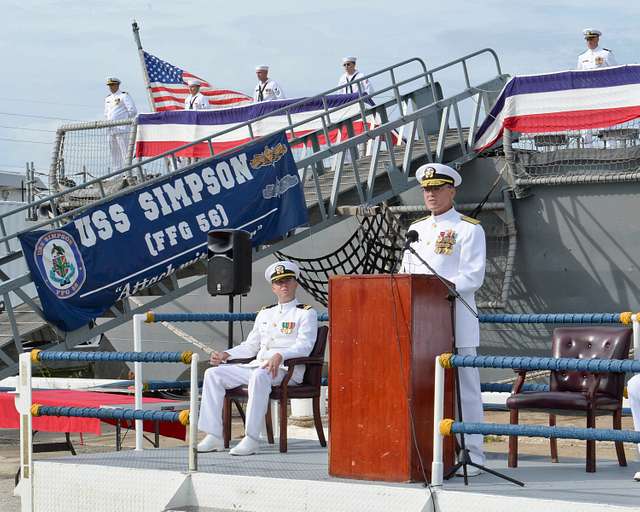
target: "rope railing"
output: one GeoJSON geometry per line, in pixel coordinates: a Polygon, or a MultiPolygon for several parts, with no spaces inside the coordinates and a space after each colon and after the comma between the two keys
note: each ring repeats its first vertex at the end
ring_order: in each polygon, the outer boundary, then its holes
{"type": "MultiPolygon", "coordinates": [[[[513,384],[503,383],[481,383],[481,392],[511,392],[513,388],[513,384]]],[[[545,392],[549,391],[549,385],[544,384],[528,383],[524,383],[520,391],[529,392],[545,392]]]]}
{"type": "Polygon", "coordinates": [[[456,422],[450,419],[445,419],[440,422],[439,430],[442,435],[449,436],[453,434],[473,434],[551,438],[602,441],[612,441],[633,443],[640,444],[640,432],[624,430],[566,427],[552,427],[541,425],[519,425],[488,423],[478,423],[456,422]]]}
{"type": "Polygon", "coordinates": [[[624,373],[640,373],[640,360],[592,359],[588,360],[582,359],[514,356],[462,356],[450,354],[442,354],[438,359],[440,365],[444,368],[458,368],[463,367],[508,369],[521,370],[577,371],[582,371],[594,373],[605,373],[609,372],[624,373]]]}
{"type": "Polygon", "coordinates": [[[179,363],[190,364],[193,353],[189,351],[179,352],[89,352],[75,351],[53,352],[34,349],[31,352],[31,358],[32,362],[64,361],[80,361],[84,362],[91,361],[142,362],[149,363],[179,363]]]}
{"type": "Polygon", "coordinates": [[[32,416],[84,417],[82,418],[95,418],[103,420],[134,420],[168,422],[179,423],[186,427],[189,423],[189,410],[177,411],[151,411],[134,409],[112,408],[77,407],[57,406],[46,406],[39,404],[33,404],[31,408],[32,416]]]}
{"type": "MultiPolygon", "coordinates": [[[[478,320],[482,323],[545,324],[622,324],[627,325],[631,324],[632,318],[636,313],[627,312],[619,313],[560,313],[538,314],[480,314],[478,320]]],[[[249,313],[156,313],[149,310],[145,322],[150,323],[165,321],[182,322],[215,321],[253,321],[258,313],[253,312],[249,313]]],[[[328,313],[325,311],[318,314],[318,320],[323,321],[329,321],[328,313]]]]}

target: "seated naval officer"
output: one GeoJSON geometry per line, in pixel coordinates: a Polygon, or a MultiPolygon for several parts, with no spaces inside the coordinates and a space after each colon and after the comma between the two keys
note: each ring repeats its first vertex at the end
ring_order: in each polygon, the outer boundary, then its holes
{"type": "Polygon", "coordinates": [[[577,70],[589,70],[608,67],[617,65],[612,51],[608,49],[598,47],[599,39],[602,34],[601,31],[591,28],[583,29],[583,33],[587,46],[587,50],[578,56],[577,70]]]}
{"type": "MultiPolygon", "coordinates": [[[[130,95],[125,91],[120,90],[121,80],[115,77],[107,77],[106,84],[110,90],[110,94],[106,96],[104,103],[104,115],[105,119],[110,121],[128,119],[134,118],[137,114],[137,109],[130,95]]],[[[112,170],[116,170],[124,167],[126,160],[131,127],[125,124],[124,126],[113,126],[109,128],[109,140],[111,155],[112,170]]]]}
{"type": "MultiPolygon", "coordinates": [[[[478,220],[463,215],[456,211],[453,203],[456,191],[462,180],[460,174],[452,168],[442,164],[430,163],[417,168],[416,178],[422,187],[424,202],[431,215],[412,223],[408,230],[416,230],[420,239],[410,245],[438,274],[454,284],[461,297],[476,311],[474,293],[483,284],[486,261],[486,244],[484,231],[478,220]]],[[[458,368],[461,392],[462,418],[464,422],[483,422],[483,410],[478,368],[458,368]]],[[[459,355],[476,355],[476,349],[479,345],[479,320],[457,299],[455,309],[455,345],[459,355]]],[[[464,440],[473,463],[484,465],[483,435],[466,435],[464,440]]],[[[404,251],[401,272],[431,274],[430,270],[408,251],[404,251]]],[[[468,475],[473,477],[481,473],[476,467],[468,466],[468,475]]]]}
{"type": "Polygon", "coordinates": [[[184,110],[206,110],[210,109],[209,99],[200,92],[201,86],[200,80],[194,79],[190,79],[186,81],[190,94],[185,97],[184,106],[184,110]]]}
{"type": "MultiPolygon", "coordinates": [[[[298,302],[295,297],[299,272],[297,265],[289,261],[279,261],[266,268],[265,276],[278,300],[276,304],[262,308],[255,319],[254,327],[242,344],[223,352],[213,352],[210,359],[212,367],[205,371],[198,428],[208,434],[198,445],[198,452],[224,451],[222,414],[225,390],[248,384],[248,398],[245,427],[245,438],[229,452],[233,455],[250,455],[258,452],[260,432],[264,423],[272,385],[279,385],[286,374],[285,360],[309,355],[313,349],[317,335],[317,312],[309,306],[298,302]],[[228,359],[256,357],[252,362],[245,364],[224,364],[228,359]]],[[[297,365],[289,385],[300,384],[303,380],[305,368],[297,365]]]]}
{"type": "MultiPolygon", "coordinates": [[[[366,76],[356,69],[357,57],[344,57],[342,60],[342,65],[345,71],[339,79],[338,84],[339,86],[344,85],[344,88],[338,92],[342,94],[350,94],[359,92],[358,85],[355,81],[366,76]]],[[[363,94],[373,94],[373,89],[368,79],[359,82],[361,90],[363,94]]]]}
{"type": "Polygon", "coordinates": [[[254,100],[257,102],[270,101],[274,100],[285,99],[284,93],[280,85],[274,80],[268,78],[269,67],[266,65],[260,65],[256,67],[256,74],[258,81],[254,90],[254,100]]]}
{"type": "MultiPolygon", "coordinates": [[[[640,432],[640,374],[636,374],[628,381],[627,386],[628,397],[632,414],[635,431],[640,432]]],[[[634,480],[640,482],[640,470],[634,474],[634,480]]],[[[639,451],[640,453],[640,445],[637,445],[639,451]]]]}

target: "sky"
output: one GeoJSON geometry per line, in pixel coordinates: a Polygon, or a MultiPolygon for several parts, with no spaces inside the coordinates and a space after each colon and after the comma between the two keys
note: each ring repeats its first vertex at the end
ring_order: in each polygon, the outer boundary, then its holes
{"type": "MultiPolygon", "coordinates": [[[[144,49],[156,56],[204,78],[215,85],[251,94],[255,83],[254,65],[265,63],[271,66],[270,76],[279,81],[289,98],[313,95],[334,86],[341,72],[340,59],[346,55],[357,55],[359,70],[367,73],[412,57],[420,57],[432,68],[482,48],[491,47],[498,53],[503,71],[511,75],[541,73],[573,68],[585,45],[581,31],[588,26],[602,30],[601,46],[612,49],[619,63],[638,63],[637,20],[640,14],[640,3],[625,1],[477,1],[406,0],[402,2],[349,0],[316,2],[283,0],[276,2],[245,0],[233,3],[216,1],[114,0],[107,2],[3,0],[0,27],[0,50],[5,70],[0,76],[0,170],[22,172],[26,162],[33,161],[37,172],[48,174],[56,127],[67,122],[101,120],[106,93],[105,77],[114,75],[122,79],[122,89],[130,92],[140,111],[150,111],[131,27],[132,20],[137,20],[144,49]]],[[[489,60],[479,60],[472,73],[494,74],[489,60]]],[[[451,91],[460,85],[459,78],[451,77],[451,91]]]]}

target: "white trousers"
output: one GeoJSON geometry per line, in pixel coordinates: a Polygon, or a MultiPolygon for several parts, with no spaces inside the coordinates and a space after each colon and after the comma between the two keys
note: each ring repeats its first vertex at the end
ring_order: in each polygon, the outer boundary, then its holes
{"type": "MultiPolygon", "coordinates": [[[[628,381],[627,386],[628,396],[633,419],[634,427],[636,431],[640,432],[640,374],[637,374],[628,381]]],[[[637,445],[639,451],[640,453],[640,445],[637,445]]]]}
{"type": "Polygon", "coordinates": [[[255,440],[259,440],[266,412],[269,405],[269,397],[272,385],[279,385],[287,373],[281,368],[274,379],[267,370],[262,368],[252,368],[241,366],[223,364],[205,370],[198,426],[199,430],[221,438],[223,434],[222,414],[224,402],[225,390],[248,384],[248,398],[245,429],[246,435],[255,440]]]}
{"type": "MultiPolygon", "coordinates": [[[[484,417],[482,403],[479,372],[478,368],[458,368],[458,372],[460,383],[461,400],[463,420],[465,422],[483,422],[484,417]]],[[[485,456],[483,450],[483,435],[479,434],[465,434],[465,443],[466,447],[469,451],[472,461],[478,464],[485,465],[485,456]]],[[[475,356],[477,353],[475,347],[467,347],[465,348],[458,348],[458,354],[462,356],[475,356]]]]}
{"type": "Polygon", "coordinates": [[[125,132],[115,132],[110,134],[109,139],[110,146],[112,171],[118,170],[124,167],[126,161],[129,138],[129,131],[125,132]]]}

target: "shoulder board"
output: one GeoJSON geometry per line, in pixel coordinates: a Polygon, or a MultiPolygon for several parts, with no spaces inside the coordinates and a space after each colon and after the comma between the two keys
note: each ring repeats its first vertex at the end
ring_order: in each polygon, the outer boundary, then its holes
{"type": "Polygon", "coordinates": [[[260,311],[272,308],[276,306],[278,304],[270,304],[272,305],[263,306],[260,311]]]}
{"type": "Polygon", "coordinates": [[[613,51],[607,48],[603,48],[603,50],[610,52],[611,52],[613,51]]]}
{"type": "Polygon", "coordinates": [[[121,91],[123,95],[124,94],[128,94],[128,92],[126,91],[121,91]]]}
{"type": "Polygon", "coordinates": [[[480,224],[480,220],[470,217],[463,215],[461,215],[461,220],[468,222],[475,225],[480,224]]]}
{"type": "Polygon", "coordinates": [[[431,216],[432,215],[428,215],[424,217],[422,217],[412,222],[415,223],[425,220],[429,219],[431,216]]]}
{"type": "Polygon", "coordinates": [[[298,304],[296,307],[300,309],[308,310],[313,308],[309,305],[305,304],[298,304]]]}

